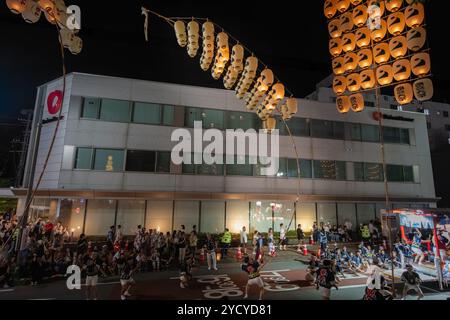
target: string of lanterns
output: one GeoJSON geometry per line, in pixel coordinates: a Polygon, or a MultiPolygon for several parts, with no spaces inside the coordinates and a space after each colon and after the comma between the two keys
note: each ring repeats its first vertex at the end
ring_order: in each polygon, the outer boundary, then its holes
{"type": "Polygon", "coordinates": [[[20,13],[25,21],[26,22],[31,24],[39,21],[43,13],[47,21],[52,24],[58,26],[63,46],[69,50],[72,54],[77,55],[82,51],[83,45],[83,41],[77,34],[79,30],[73,30],[67,27],[67,23],[69,19],[69,16],[67,12],[67,8],[63,0],[6,0],[6,4],[12,13],[19,15],[20,13]]]}
{"type": "Polygon", "coordinates": [[[279,113],[283,122],[290,120],[298,112],[298,102],[275,76],[272,70],[255,57],[253,53],[223,30],[223,28],[207,19],[193,18],[168,18],[142,7],[142,12],[148,20],[148,12],[150,12],[165,20],[173,26],[178,45],[186,49],[189,56],[194,59],[198,54],[201,45],[200,67],[204,71],[210,70],[212,78],[218,81],[222,76],[224,87],[229,90],[234,89],[237,98],[245,101],[247,110],[255,111],[257,115],[262,121],[263,129],[270,133],[276,128],[275,111],[279,113]],[[230,38],[235,41],[232,45],[230,38]],[[201,24],[199,20],[205,20],[201,24]]]}
{"type": "Polygon", "coordinates": [[[333,90],[337,96],[336,105],[339,113],[346,113],[351,110],[358,112],[364,110],[364,99],[362,92],[395,85],[394,94],[397,102],[401,105],[410,104],[414,98],[420,101],[430,100],[433,95],[433,85],[430,79],[431,73],[431,64],[429,50],[426,45],[427,33],[424,26],[425,18],[425,9],[421,0],[324,0],[324,15],[328,18],[329,44],[329,51],[332,58],[332,67],[334,75],[333,84],[333,90]]]}

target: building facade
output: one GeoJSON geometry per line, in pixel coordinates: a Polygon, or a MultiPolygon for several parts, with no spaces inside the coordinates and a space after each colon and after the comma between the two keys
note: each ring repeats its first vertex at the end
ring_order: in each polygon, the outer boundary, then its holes
{"type": "MultiPolygon", "coordinates": [[[[299,112],[289,123],[301,160],[300,198],[297,199],[298,174],[294,149],[282,123],[278,121],[280,132],[280,170],[274,177],[261,176],[259,164],[174,165],[171,161],[171,152],[176,142],[171,142],[171,133],[178,128],[193,130],[194,121],[202,121],[204,128],[227,129],[258,129],[261,125],[255,114],[246,110],[244,103],[236,98],[232,91],[84,74],[74,73],[68,75],[60,125],[52,152],[36,198],[31,207],[31,216],[63,221],[74,234],[105,235],[111,225],[121,225],[125,234],[132,234],[138,225],[166,232],[185,225],[188,230],[195,224],[200,232],[223,232],[225,227],[237,233],[244,225],[249,230],[267,231],[270,226],[278,230],[281,222],[292,227],[300,223],[307,232],[314,222],[329,222],[333,225],[350,224],[354,228],[378,217],[385,203],[378,125],[370,108],[358,114],[338,115],[333,101],[299,100],[299,112]]],[[[435,207],[438,200],[435,194],[425,114],[385,110],[386,117],[384,135],[391,207],[424,208],[435,207]]],[[[42,170],[56,124],[55,105],[63,82],[59,79],[39,87],[31,143],[28,154],[24,187],[32,180],[36,182],[42,170]]],[[[18,188],[12,191],[20,199],[18,213],[23,209],[26,190],[18,188]]]]}

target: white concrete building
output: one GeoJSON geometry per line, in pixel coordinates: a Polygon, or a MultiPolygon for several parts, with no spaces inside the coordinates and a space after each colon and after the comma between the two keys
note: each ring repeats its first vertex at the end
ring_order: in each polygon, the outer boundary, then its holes
{"type": "MultiPolygon", "coordinates": [[[[184,223],[189,231],[194,224],[202,232],[222,232],[226,226],[236,233],[244,224],[251,231],[255,229],[266,232],[270,226],[279,231],[279,224],[292,222],[291,229],[300,223],[309,231],[314,221],[341,224],[350,221],[353,226],[375,219],[384,205],[384,187],[377,121],[373,119],[373,109],[369,108],[360,114],[338,115],[333,101],[299,100],[299,112],[289,123],[300,152],[301,164],[301,197],[297,203],[297,172],[295,156],[290,140],[281,125],[280,148],[280,171],[276,177],[258,176],[258,165],[173,165],[170,160],[170,153],[175,143],[170,141],[172,131],[177,128],[192,128],[194,120],[203,120],[204,128],[231,129],[259,128],[260,122],[254,113],[248,112],[232,91],[76,73],[68,75],[62,118],[55,145],[37,197],[32,206],[31,215],[60,220],[76,234],[105,235],[110,225],[121,225],[125,233],[132,234],[138,224],[168,232],[184,223]]],[[[388,164],[389,191],[393,207],[435,208],[436,202],[425,114],[385,110],[386,160],[388,164]]],[[[33,133],[37,138],[30,147],[27,169],[33,167],[33,146],[37,146],[35,181],[41,172],[56,123],[47,110],[48,97],[56,90],[62,90],[62,80],[58,79],[39,87],[33,133]]],[[[23,206],[26,189],[16,189],[12,192],[21,199],[18,212],[23,206]]],[[[28,169],[25,173],[25,186],[34,172],[28,169]]]]}

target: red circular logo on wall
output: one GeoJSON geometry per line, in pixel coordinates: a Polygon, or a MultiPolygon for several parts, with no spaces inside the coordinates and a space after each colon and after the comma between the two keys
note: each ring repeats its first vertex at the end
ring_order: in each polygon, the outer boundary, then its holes
{"type": "Polygon", "coordinates": [[[373,119],[377,121],[379,121],[382,117],[382,113],[378,112],[373,112],[372,115],[373,119]]]}
{"type": "Polygon", "coordinates": [[[49,114],[53,115],[59,112],[61,108],[62,105],[63,95],[62,91],[58,90],[57,90],[50,93],[47,99],[47,107],[49,114]]]}

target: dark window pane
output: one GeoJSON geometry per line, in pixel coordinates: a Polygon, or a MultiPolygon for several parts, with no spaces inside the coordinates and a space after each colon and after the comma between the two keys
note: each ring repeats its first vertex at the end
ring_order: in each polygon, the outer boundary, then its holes
{"type": "Polygon", "coordinates": [[[130,102],[128,101],[117,100],[107,99],[102,99],[100,115],[100,119],[105,121],[120,122],[130,122],[130,102]]]}
{"type": "Polygon", "coordinates": [[[245,161],[245,164],[237,164],[238,160],[236,155],[234,158],[234,164],[227,164],[226,167],[226,175],[248,176],[253,176],[253,169],[251,164],[249,164],[249,158],[247,155],[246,157],[240,156],[240,159],[245,161]]]}
{"type": "Polygon", "coordinates": [[[325,160],[314,160],[313,162],[314,178],[317,179],[327,179],[336,180],[336,168],[335,161],[325,160]]]}
{"type": "Polygon", "coordinates": [[[334,138],[333,123],[332,121],[319,120],[313,119],[315,120],[311,120],[311,136],[315,138],[323,138],[330,139],[334,138]]]}
{"type": "Polygon", "coordinates": [[[92,158],[92,149],[90,148],[77,148],[75,162],[75,169],[84,169],[88,170],[92,169],[92,162],[91,164],[92,158]]]}
{"type": "Polygon", "coordinates": [[[288,125],[290,129],[293,136],[305,137],[309,137],[310,135],[310,120],[305,118],[295,118],[295,117],[288,121],[288,125]]]}
{"type": "Polygon", "coordinates": [[[351,139],[354,141],[360,141],[362,140],[361,129],[361,124],[351,123],[351,139]]]}
{"type": "Polygon", "coordinates": [[[369,163],[365,163],[364,166],[364,173],[365,181],[372,181],[377,182],[382,181],[384,180],[383,173],[383,166],[380,164],[369,163]]]}
{"type": "Polygon", "coordinates": [[[333,122],[333,137],[336,139],[342,139],[342,141],[345,137],[345,127],[344,122],[333,122]]]}
{"type": "Polygon", "coordinates": [[[404,180],[403,166],[399,165],[387,165],[387,175],[388,181],[395,182],[403,182],[404,180]]]}
{"type": "MultiPolygon", "coordinates": [[[[295,159],[288,159],[288,177],[298,177],[297,162],[297,160],[295,159]]],[[[301,168],[301,163],[300,166],[301,168]]]]}
{"type": "Polygon", "coordinates": [[[209,128],[224,129],[224,111],[220,110],[208,109],[194,108],[188,107],[190,108],[186,108],[185,125],[189,127],[194,127],[194,121],[202,121],[203,128],[209,128]]]}
{"type": "Polygon", "coordinates": [[[123,171],[124,163],[124,150],[104,149],[96,149],[95,152],[94,170],[111,171],[117,171],[115,172],[123,171]]]}
{"type": "Polygon", "coordinates": [[[364,165],[365,164],[357,162],[359,163],[354,163],[354,177],[355,181],[363,181],[365,180],[364,175],[364,165]]]}
{"type": "Polygon", "coordinates": [[[128,150],[127,152],[126,171],[149,172],[155,172],[155,161],[156,153],[153,151],[146,151],[128,150]]]}
{"type": "Polygon", "coordinates": [[[257,121],[256,117],[253,113],[239,112],[229,111],[231,112],[227,112],[227,129],[244,129],[242,130],[254,129],[256,130],[258,126],[257,127],[256,121],[257,121]]]}
{"type": "Polygon", "coordinates": [[[100,101],[102,100],[98,98],[84,98],[82,116],[82,118],[97,119],[98,119],[99,115],[100,101]]]}
{"type": "Polygon", "coordinates": [[[361,127],[361,133],[362,141],[367,142],[379,142],[379,138],[380,138],[379,134],[379,130],[378,126],[370,125],[366,125],[362,124],[361,127]]]}
{"type": "Polygon", "coordinates": [[[409,129],[400,129],[400,133],[401,141],[399,141],[403,144],[410,144],[410,140],[409,129]]]}
{"type": "Polygon", "coordinates": [[[312,165],[312,161],[311,160],[307,160],[301,159],[300,164],[300,170],[301,178],[312,179],[313,175],[312,165]]]}
{"type": "Polygon", "coordinates": [[[404,181],[407,182],[414,182],[414,178],[413,167],[411,166],[406,166],[402,169],[404,169],[404,181]]]}
{"type": "Polygon", "coordinates": [[[346,169],[346,162],[340,161],[336,161],[336,180],[340,180],[342,181],[347,180],[346,169]]]}
{"type": "Polygon", "coordinates": [[[174,125],[175,113],[175,107],[171,105],[164,105],[163,108],[163,125],[171,126],[174,125]]]}
{"type": "Polygon", "coordinates": [[[170,173],[171,161],[171,152],[157,152],[157,170],[155,171],[159,172],[170,173]]]}
{"type": "Polygon", "coordinates": [[[161,105],[149,103],[144,103],[136,102],[134,105],[133,122],[137,123],[152,124],[157,125],[161,124],[161,105]]]}
{"type": "Polygon", "coordinates": [[[221,164],[211,164],[213,165],[201,164],[203,165],[198,165],[196,166],[197,170],[196,174],[203,175],[219,175],[219,176],[223,175],[223,165],[221,164]]]}
{"type": "Polygon", "coordinates": [[[385,127],[383,130],[384,142],[389,143],[400,143],[400,130],[399,128],[385,127]]]}

